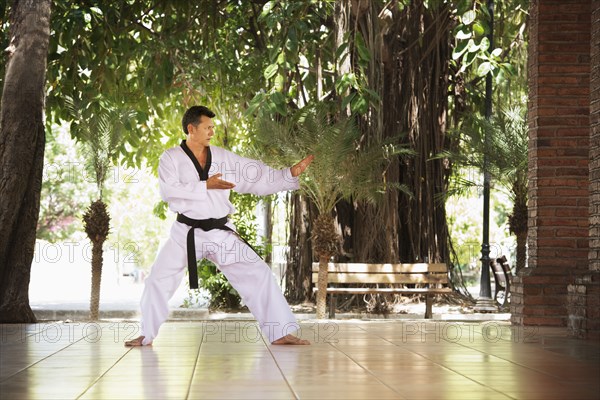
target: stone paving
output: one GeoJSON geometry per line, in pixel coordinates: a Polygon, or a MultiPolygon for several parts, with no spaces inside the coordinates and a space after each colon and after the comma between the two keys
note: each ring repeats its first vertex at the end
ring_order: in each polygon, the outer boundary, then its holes
{"type": "Polygon", "coordinates": [[[0,398],[7,399],[479,399],[598,399],[600,392],[600,343],[570,338],[564,328],[517,328],[504,321],[472,322],[408,320],[343,320],[329,321],[301,320],[301,336],[314,342],[311,346],[274,346],[265,342],[254,321],[226,319],[166,323],[152,346],[141,348],[125,348],[122,342],[136,336],[140,327],[137,322],[51,322],[17,325],[0,325],[0,398]]]}

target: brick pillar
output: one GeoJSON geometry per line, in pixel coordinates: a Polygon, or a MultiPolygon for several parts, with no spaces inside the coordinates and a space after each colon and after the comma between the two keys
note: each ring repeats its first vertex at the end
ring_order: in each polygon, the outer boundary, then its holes
{"type": "Polygon", "coordinates": [[[596,0],[592,2],[591,25],[591,50],[590,54],[591,62],[590,87],[590,160],[589,173],[590,187],[589,230],[590,245],[589,254],[589,270],[575,275],[573,282],[568,287],[568,309],[569,315],[568,326],[570,333],[574,336],[584,338],[600,339],[600,1],[596,0]]]}
{"type": "Polygon", "coordinates": [[[590,247],[589,258],[591,271],[600,272],[600,0],[593,1],[592,20],[591,49],[590,103],[590,187],[590,247]]]}
{"type": "Polygon", "coordinates": [[[567,302],[568,316],[568,327],[569,333],[573,336],[581,338],[600,339],[600,273],[597,271],[589,272],[576,275],[573,282],[567,286],[568,294],[567,302]]]}
{"type": "Polygon", "coordinates": [[[512,322],[516,324],[566,326],[568,318],[567,305],[567,285],[573,281],[573,272],[588,270],[589,238],[589,205],[590,57],[591,0],[531,0],[529,55],[529,203],[528,266],[515,278],[511,298],[512,322]]]}

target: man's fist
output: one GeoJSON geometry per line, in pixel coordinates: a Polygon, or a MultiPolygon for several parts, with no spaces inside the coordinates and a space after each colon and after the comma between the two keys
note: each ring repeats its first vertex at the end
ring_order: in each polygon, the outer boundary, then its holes
{"type": "Polygon", "coordinates": [[[235,187],[235,184],[232,183],[221,179],[220,178],[223,174],[219,173],[208,178],[206,182],[207,182],[207,189],[231,189],[235,187]]]}
{"type": "Polygon", "coordinates": [[[303,173],[309,165],[310,165],[314,158],[314,155],[309,155],[298,163],[291,167],[291,173],[293,177],[296,177],[303,173]]]}

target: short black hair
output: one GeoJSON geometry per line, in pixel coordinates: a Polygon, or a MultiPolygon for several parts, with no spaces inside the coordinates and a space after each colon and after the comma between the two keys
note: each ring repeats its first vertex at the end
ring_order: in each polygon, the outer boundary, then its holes
{"type": "Polygon", "coordinates": [[[191,106],[184,114],[182,120],[182,124],[183,130],[186,135],[189,133],[187,127],[189,124],[193,124],[195,126],[200,123],[201,116],[205,116],[209,118],[215,117],[215,113],[206,107],[204,106],[191,106]]]}

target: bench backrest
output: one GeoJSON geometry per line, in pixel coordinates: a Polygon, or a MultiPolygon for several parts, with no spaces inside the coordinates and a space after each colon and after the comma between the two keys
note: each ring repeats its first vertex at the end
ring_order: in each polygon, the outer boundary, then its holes
{"type": "Polygon", "coordinates": [[[490,260],[490,267],[491,267],[494,274],[494,277],[496,281],[504,287],[506,286],[506,279],[505,272],[503,266],[499,263],[493,260],[490,260]]]}
{"type": "MultiPolygon", "coordinates": [[[[447,266],[443,263],[381,264],[354,263],[328,263],[328,283],[368,283],[391,284],[448,284],[447,266]]],[[[318,280],[319,263],[312,263],[312,282],[316,284],[318,280]]]]}

